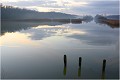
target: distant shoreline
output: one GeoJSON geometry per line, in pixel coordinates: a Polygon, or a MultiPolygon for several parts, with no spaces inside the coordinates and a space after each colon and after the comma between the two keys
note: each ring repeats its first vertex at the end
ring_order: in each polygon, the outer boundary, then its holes
{"type": "Polygon", "coordinates": [[[0,21],[33,21],[46,22],[62,22],[75,23],[82,23],[83,20],[81,19],[5,19],[0,21]]]}

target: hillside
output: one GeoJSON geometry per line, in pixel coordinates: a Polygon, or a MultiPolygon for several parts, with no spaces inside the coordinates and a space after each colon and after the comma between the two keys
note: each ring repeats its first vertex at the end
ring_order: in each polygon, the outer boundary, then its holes
{"type": "Polygon", "coordinates": [[[110,15],[105,17],[108,19],[117,20],[119,20],[120,20],[120,19],[119,19],[120,15],[110,15]]]}
{"type": "Polygon", "coordinates": [[[1,19],[4,20],[14,20],[18,19],[16,20],[23,19],[68,19],[73,18],[71,19],[78,17],[75,15],[68,14],[57,12],[40,12],[33,10],[23,9],[10,6],[1,6],[1,19]]]}

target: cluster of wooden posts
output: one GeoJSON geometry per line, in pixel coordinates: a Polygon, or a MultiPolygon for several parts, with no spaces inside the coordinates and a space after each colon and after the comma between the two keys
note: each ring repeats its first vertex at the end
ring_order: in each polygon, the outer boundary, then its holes
{"type": "MultiPolygon", "coordinates": [[[[102,71],[102,77],[100,78],[104,79],[105,77],[105,72],[106,64],[106,60],[104,58],[103,62],[102,71]]],[[[67,57],[68,56],[64,55],[64,75],[66,75],[66,71],[67,63],[67,57]]],[[[79,64],[78,75],[79,77],[81,75],[80,70],[81,72],[81,67],[82,59],[83,58],[79,57],[79,64]]]]}

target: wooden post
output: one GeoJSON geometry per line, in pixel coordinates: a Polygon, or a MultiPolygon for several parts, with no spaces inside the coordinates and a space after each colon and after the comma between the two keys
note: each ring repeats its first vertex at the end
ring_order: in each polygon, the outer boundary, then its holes
{"type": "Polygon", "coordinates": [[[67,66],[67,57],[68,56],[64,55],[64,67],[63,72],[64,76],[66,76],[67,66]]]}
{"type": "Polygon", "coordinates": [[[64,67],[68,66],[67,65],[67,57],[68,56],[64,55],[64,67]]]}
{"type": "Polygon", "coordinates": [[[105,79],[105,70],[106,64],[106,60],[104,58],[102,68],[102,74],[101,78],[104,79],[105,79]]]}
{"type": "Polygon", "coordinates": [[[81,67],[82,59],[83,58],[79,57],[79,64],[78,73],[78,77],[82,76],[81,75],[81,67]]]}
{"type": "Polygon", "coordinates": [[[81,67],[82,58],[80,56],[79,59],[79,67],[81,67]]]}
{"type": "Polygon", "coordinates": [[[102,71],[105,72],[106,62],[106,60],[104,58],[103,63],[102,71]]]}

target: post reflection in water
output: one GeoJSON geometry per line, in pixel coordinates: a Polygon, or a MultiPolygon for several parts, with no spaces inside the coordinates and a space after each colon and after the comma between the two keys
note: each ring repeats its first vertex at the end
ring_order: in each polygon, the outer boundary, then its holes
{"type": "Polygon", "coordinates": [[[65,77],[66,75],[67,69],[68,68],[64,66],[63,73],[65,77]]]}
{"type": "MultiPolygon", "coordinates": [[[[67,70],[67,57],[68,56],[64,55],[64,64],[63,75],[66,76],[67,70]]],[[[105,79],[105,72],[106,64],[106,60],[104,58],[102,68],[102,72],[101,79],[105,79]]],[[[81,67],[82,61],[82,57],[79,57],[79,64],[78,73],[78,77],[81,77],[81,67]]]]}
{"type": "Polygon", "coordinates": [[[102,70],[102,74],[101,78],[104,79],[105,79],[105,72],[106,64],[106,60],[104,58],[103,63],[102,70]]]}
{"type": "Polygon", "coordinates": [[[78,73],[78,77],[82,76],[81,75],[81,67],[82,59],[83,58],[79,57],[79,64],[78,73]]]}

